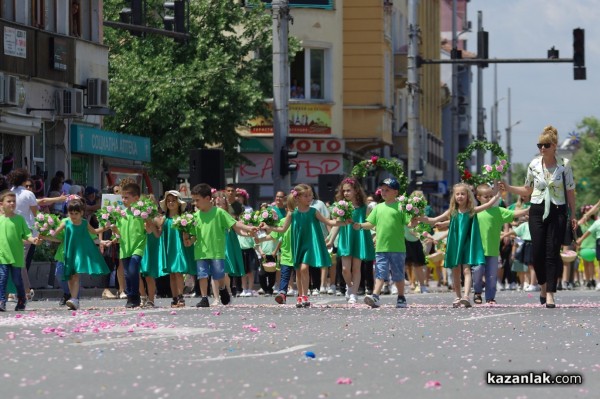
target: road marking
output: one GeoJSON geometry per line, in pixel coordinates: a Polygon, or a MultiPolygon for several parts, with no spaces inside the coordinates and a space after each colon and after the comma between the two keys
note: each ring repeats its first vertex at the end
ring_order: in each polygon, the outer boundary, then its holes
{"type": "Polygon", "coordinates": [[[502,317],[509,315],[519,314],[523,314],[526,312],[509,312],[505,313],[490,315],[485,315],[472,317],[468,318],[458,319],[460,321],[465,321],[483,319],[485,318],[502,317]]]}
{"type": "MultiPolygon", "coordinates": [[[[147,339],[153,339],[173,337],[200,335],[222,331],[223,330],[204,328],[173,328],[161,327],[156,329],[139,329],[127,336],[119,337],[112,337],[109,339],[104,339],[89,341],[74,343],[69,345],[84,346],[109,345],[120,342],[137,341],[147,339]]],[[[106,332],[113,333],[128,333],[129,327],[116,327],[106,332]]]]}
{"type": "Polygon", "coordinates": [[[270,356],[278,355],[283,354],[290,353],[305,349],[314,345],[299,345],[291,347],[274,352],[267,352],[252,354],[244,354],[232,356],[221,356],[209,358],[201,359],[190,360],[190,362],[204,362],[219,361],[235,359],[244,358],[250,358],[270,356]]]}

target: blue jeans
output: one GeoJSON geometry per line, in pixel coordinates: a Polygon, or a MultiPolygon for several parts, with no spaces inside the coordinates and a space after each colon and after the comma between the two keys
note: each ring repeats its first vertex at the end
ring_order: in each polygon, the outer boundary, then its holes
{"type": "Polygon", "coordinates": [[[391,270],[391,280],[394,282],[403,281],[405,277],[405,266],[406,252],[377,252],[375,262],[375,278],[381,280],[386,280],[391,270]]]}
{"type": "Polygon", "coordinates": [[[130,299],[139,299],[139,276],[140,270],[141,256],[137,255],[132,255],[131,257],[122,259],[124,270],[126,285],[125,292],[130,299]]]}
{"type": "Polygon", "coordinates": [[[486,302],[495,298],[497,286],[498,256],[485,256],[486,264],[484,265],[479,265],[472,267],[473,280],[474,284],[474,292],[479,294],[482,293],[484,274],[485,276],[485,296],[486,302]]]}
{"type": "Polygon", "coordinates": [[[292,266],[288,266],[281,264],[280,267],[281,268],[280,272],[280,276],[279,293],[281,293],[286,294],[288,289],[289,282],[291,277],[291,274],[294,269],[292,266]]]}
{"type": "Polygon", "coordinates": [[[5,304],[6,300],[6,295],[8,279],[9,274],[11,275],[14,286],[15,285],[17,292],[17,299],[26,299],[25,294],[21,272],[21,268],[15,267],[11,265],[1,264],[0,267],[0,302],[5,304]]]}
{"type": "Polygon", "coordinates": [[[225,276],[225,268],[224,270],[225,260],[223,259],[204,259],[200,260],[197,260],[197,279],[205,279],[210,276],[213,280],[217,281],[222,280],[225,276]]]}
{"type": "Polygon", "coordinates": [[[62,290],[65,295],[70,295],[70,289],[69,291],[68,281],[63,281],[64,275],[64,268],[65,266],[63,262],[58,261],[56,264],[55,275],[58,280],[62,290]]]}

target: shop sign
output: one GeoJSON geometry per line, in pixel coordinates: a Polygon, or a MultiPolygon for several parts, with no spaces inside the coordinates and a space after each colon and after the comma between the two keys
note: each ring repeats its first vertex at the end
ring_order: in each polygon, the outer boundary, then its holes
{"type": "Polygon", "coordinates": [[[91,127],[73,124],[71,127],[71,151],[75,153],[84,153],[147,162],[151,162],[151,141],[149,138],[122,134],[91,127]]]}
{"type": "Polygon", "coordinates": [[[296,150],[301,153],[344,153],[345,149],[344,141],[339,139],[330,139],[296,138],[293,142],[290,149],[296,150]]]}
{"type": "Polygon", "coordinates": [[[26,48],[27,40],[26,31],[4,26],[4,53],[5,55],[23,58],[26,58],[26,48]]]}
{"type": "MultiPolygon", "coordinates": [[[[314,184],[318,183],[318,176],[322,174],[343,174],[343,161],[342,154],[302,154],[293,161],[298,164],[298,171],[293,174],[293,181],[310,184],[314,184]]],[[[272,174],[273,168],[273,160],[271,155],[267,154],[243,154],[255,165],[241,165],[238,170],[237,182],[251,184],[256,183],[260,184],[273,183],[273,178],[272,174]]]]}
{"type": "MultiPolygon", "coordinates": [[[[332,106],[328,104],[304,103],[295,103],[289,103],[288,115],[289,119],[289,131],[290,135],[298,134],[307,135],[329,135],[332,133],[331,124],[331,110],[332,106]]],[[[249,121],[251,134],[264,135],[271,135],[274,133],[272,116],[268,118],[260,117],[249,121]]],[[[272,103],[268,104],[272,114],[272,103]]]]}

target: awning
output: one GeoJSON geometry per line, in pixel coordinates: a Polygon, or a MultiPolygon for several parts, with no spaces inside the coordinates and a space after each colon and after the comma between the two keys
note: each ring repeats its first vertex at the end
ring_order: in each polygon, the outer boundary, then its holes
{"type": "Polygon", "coordinates": [[[0,133],[5,133],[13,135],[28,136],[36,134],[40,131],[42,124],[41,118],[24,114],[16,113],[8,111],[5,111],[0,114],[0,133]]]}

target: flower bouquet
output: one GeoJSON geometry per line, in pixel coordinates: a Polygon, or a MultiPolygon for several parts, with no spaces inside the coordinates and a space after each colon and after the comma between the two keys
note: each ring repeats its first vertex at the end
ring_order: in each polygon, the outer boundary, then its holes
{"type": "Polygon", "coordinates": [[[145,220],[149,218],[155,218],[158,214],[158,210],[157,206],[155,202],[148,198],[142,198],[136,202],[131,205],[131,211],[135,217],[139,217],[145,220]]]}
{"type": "Polygon", "coordinates": [[[352,216],[354,209],[353,203],[345,200],[340,200],[332,204],[331,211],[331,217],[340,221],[346,221],[352,219],[352,216]]]}
{"type": "Polygon", "coordinates": [[[192,213],[186,212],[174,218],[172,223],[171,228],[175,229],[181,232],[181,233],[185,233],[191,236],[196,235],[195,230],[197,223],[192,213]]]}
{"type": "Polygon", "coordinates": [[[60,218],[56,215],[43,213],[38,213],[35,217],[35,221],[34,228],[38,231],[39,235],[46,236],[55,236],[55,231],[59,226],[61,222],[60,218]]]}
{"type": "Polygon", "coordinates": [[[425,209],[427,205],[427,200],[422,196],[416,195],[412,195],[408,196],[405,194],[399,197],[398,200],[400,203],[400,209],[413,217],[417,217],[425,215],[425,209]]]}
{"type": "Polygon", "coordinates": [[[260,223],[259,218],[258,211],[252,212],[254,211],[244,211],[244,212],[240,217],[240,221],[246,225],[251,226],[258,226],[260,223]]]}
{"type": "Polygon", "coordinates": [[[497,161],[492,165],[487,164],[482,166],[482,173],[488,180],[490,182],[503,179],[501,178],[508,170],[510,165],[507,160],[505,156],[502,156],[497,159],[497,161]]]}
{"type": "MultiPolygon", "coordinates": [[[[258,221],[257,226],[264,222],[267,226],[277,226],[279,222],[279,217],[276,211],[271,207],[265,207],[253,213],[255,214],[252,216],[258,221]]],[[[260,229],[257,234],[257,238],[263,238],[268,234],[264,231],[260,229]]]]}
{"type": "Polygon", "coordinates": [[[96,216],[98,220],[99,226],[103,228],[106,227],[110,227],[116,224],[118,220],[122,217],[121,209],[113,205],[109,205],[101,208],[96,211],[96,216]]]}

